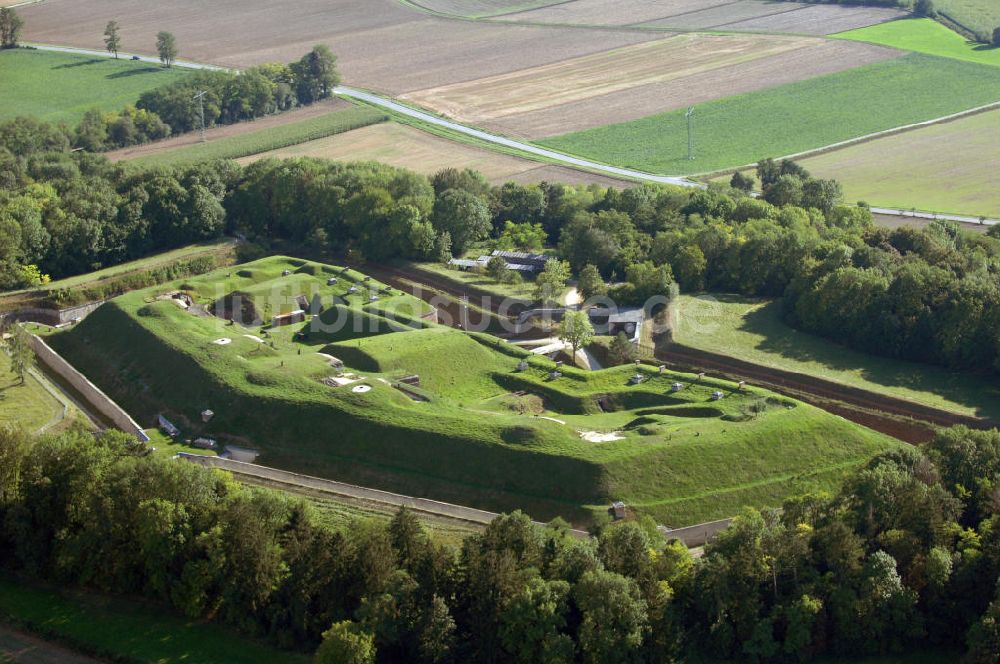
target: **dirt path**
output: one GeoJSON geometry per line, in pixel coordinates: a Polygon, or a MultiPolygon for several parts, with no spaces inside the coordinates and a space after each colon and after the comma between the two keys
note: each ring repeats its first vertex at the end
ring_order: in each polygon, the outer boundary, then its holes
{"type": "Polygon", "coordinates": [[[6,625],[0,625],[0,662],[15,662],[21,664],[96,664],[101,661],[78,654],[61,646],[45,641],[27,633],[6,625]]]}

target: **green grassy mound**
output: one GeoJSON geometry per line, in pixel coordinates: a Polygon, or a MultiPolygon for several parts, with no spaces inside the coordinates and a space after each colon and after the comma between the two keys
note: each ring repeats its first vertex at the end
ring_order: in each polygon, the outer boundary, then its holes
{"type": "MultiPolygon", "coordinates": [[[[735,502],[770,505],[804,486],[834,489],[842,471],[895,444],[882,436],[805,405],[787,402],[755,412],[751,406],[773,395],[761,390],[736,391],[732,384],[640,367],[644,380],[636,386],[628,380],[638,370],[632,366],[589,372],[566,367],[555,380],[548,379],[553,363],[493,338],[420,322],[374,334],[324,341],[320,332],[296,337],[303,327],[245,328],[158,298],[171,285],[123,296],[105,305],[73,329],[52,336],[52,344],[141,421],[150,424],[163,412],[181,426],[186,437],[204,434],[262,449],[261,464],[494,510],[521,508],[541,519],[561,514],[581,524],[614,499],[622,499],[672,526],[732,515],[735,502]],[[323,382],[339,374],[321,352],[339,357],[357,382],[333,388],[323,382]],[[420,375],[419,401],[392,386],[403,374],[420,375]],[[198,414],[209,407],[216,415],[204,424],[198,414]],[[516,372],[519,361],[527,356],[528,370],[516,372]],[[671,394],[672,383],[681,381],[685,389],[671,394]],[[711,400],[718,389],[725,397],[711,400]]],[[[338,284],[327,285],[328,272],[321,265],[312,275],[291,259],[275,257],[235,270],[186,280],[197,303],[214,301],[220,293],[249,292],[258,308],[317,289],[326,298],[335,292],[347,302],[337,307],[376,322],[365,298],[345,293],[351,283],[382,288],[355,273],[338,274],[338,284]]],[[[425,305],[395,292],[378,300],[385,314],[403,317],[425,305]]]]}
{"type": "Polygon", "coordinates": [[[715,100],[698,105],[694,117],[695,159],[687,159],[687,122],[684,109],[546,139],[539,142],[548,147],[615,165],[657,173],[675,175],[709,172],[753,163],[765,157],[791,155],[892,128],[941,117],[1000,100],[1000,68],[915,53],[900,58],[764,90],[715,100]]]}
{"type": "Polygon", "coordinates": [[[77,122],[87,110],[95,107],[105,111],[115,111],[136,102],[142,93],[157,87],[168,84],[187,74],[188,70],[176,68],[166,69],[146,62],[26,49],[0,50],[0,121],[23,115],[51,122],[77,122]]]}

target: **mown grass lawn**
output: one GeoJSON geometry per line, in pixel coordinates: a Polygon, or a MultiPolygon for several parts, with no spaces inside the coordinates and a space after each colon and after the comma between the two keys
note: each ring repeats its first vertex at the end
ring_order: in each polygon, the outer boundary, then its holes
{"type": "Polygon", "coordinates": [[[675,340],[687,346],[734,357],[746,361],[804,374],[962,414],[1000,419],[1000,387],[993,381],[928,365],[877,357],[842,347],[822,338],[798,331],[783,322],[780,301],[749,299],[737,296],[712,295],[704,297],[682,296],[679,301],[678,324],[674,332],[675,340]]]}
{"type": "Polygon", "coordinates": [[[184,439],[204,435],[261,449],[260,464],[501,512],[520,508],[542,521],[560,515],[582,525],[614,499],[622,499],[672,526],[731,516],[741,504],[774,505],[805,488],[835,490],[843,471],[896,444],[883,436],[816,409],[755,388],[740,392],[733,384],[642,367],[643,382],[632,385],[633,365],[592,372],[563,367],[559,379],[548,379],[553,362],[483,334],[468,333],[414,319],[427,305],[394,289],[370,303],[366,292],[350,294],[350,286],[382,286],[355,272],[279,256],[125,295],[101,307],[73,329],[53,335],[50,343],[143,423],[152,424],[161,412],[182,428],[184,439]],[[325,308],[318,321],[327,327],[347,312],[348,329],[315,329],[311,322],[277,328],[235,326],[215,317],[192,313],[156,296],[180,287],[203,305],[236,291],[253,300],[255,310],[284,311],[289,301],[316,288],[325,308]],[[337,374],[328,357],[340,358],[358,382],[333,388],[320,381],[337,374]],[[411,399],[391,384],[406,374],[419,374],[422,402],[411,399]],[[617,432],[617,440],[603,444],[584,440],[580,431],[617,432]],[[511,395],[523,392],[538,406],[525,412],[511,395]],[[209,407],[216,413],[210,423],[202,423],[198,413],[209,407]],[[758,416],[745,415],[753,404],[766,406],[758,416]],[[520,359],[528,359],[527,371],[516,371],[520,359]],[[673,382],[682,382],[684,390],[671,392],[673,382]]]}
{"type": "Polygon", "coordinates": [[[1000,49],[992,46],[970,41],[933,19],[915,19],[897,20],[837,34],[835,38],[873,43],[915,52],[938,56],[975,63],[1000,67],[1000,49]]]}
{"type": "Polygon", "coordinates": [[[59,416],[62,412],[62,404],[45,389],[33,375],[26,375],[23,385],[17,376],[10,371],[9,357],[0,350],[0,426],[22,427],[29,432],[34,432],[59,416]]]}
{"type": "Polygon", "coordinates": [[[178,68],[165,68],[145,62],[20,48],[0,51],[0,122],[18,116],[30,116],[44,121],[75,123],[88,109],[97,108],[106,111],[114,111],[135,103],[143,92],[169,83],[187,74],[189,70],[178,68]]]}
{"type": "Polygon", "coordinates": [[[44,638],[51,638],[79,650],[114,661],[137,661],[164,664],[195,662],[237,663],[244,664],[304,663],[310,661],[306,656],[279,650],[236,633],[224,626],[185,619],[158,605],[76,591],[65,591],[49,586],[21,582],[0,574],[0,620],[23,626],[44,638]]]}
{"type": "Polygon", "coordinates": [[[694,115],[694,160],[687,160],[687,126],[684,109],[627,122],[564,135],[539,142],[548,147],[619,166],[672,175],[702,173],[754,163],[762,158],[786,156],[907,124],[929,120],[1000,100],[1000,68],[915,53],[900,58],[766,90],[725,98],[697,105],[694,115]]]}
{"type": "Polygon", "coordinates": [[[133,159],[125,163],[133,167],[171,166],[218,159],[237,159],[303,143],[386,121],[388,116],[374,108],[366,106],[356,106],[349,108],[336,110],[323,115],[266,129],[218,139],[205,143],[190,145],[133,159]]]}

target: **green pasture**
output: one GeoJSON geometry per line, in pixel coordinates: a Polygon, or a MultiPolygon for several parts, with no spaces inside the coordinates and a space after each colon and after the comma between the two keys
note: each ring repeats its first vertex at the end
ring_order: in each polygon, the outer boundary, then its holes
{"type": "Polygon", "coordinates": [[[908,19],[888,22],[837,34],[836,38],[867,42],[914,52],[955,59],[975,63],[1000,67],[1000,49],[992,46],[970,41],[936,21],[929,19],[908,19]]]}
{"type": "Polygon", "coordinates": [[[766,90],[725,98],[698,105],[693,116],[694,160],[687,160],[687,123],[683,109],[632,121],[564,135],[539,141],[547,147],[616,165],[650,172],[674,175],[709,172],[752,163],[766,157],[786,156],[903,125],[929,120],[1000,100],[1000,71],[997,67],[915,53],[900,58],[766,90]]]}
{"type": "Polygon", "coordinates": [[[349,108],[336,110],[323,115],[262,130],[254,131],[147,155],[128,161],[129,165],[142,167],[184,165],[189,163],[222,159],[236,159],[266,152],[326,137],[388,120],[388,116],[370,106],[354,106],[349,108]]]}
{"type": "Polygon", "coordinates": [[[673,526],[730,516],[741,504],[772,505],[805,488],[835,489],[845,471],[895,442],[814,408],[756,389],[740,392],[730,383],[641,368],[642,383],[629,382],[637,369],[629,365],[591,373],[563,366],[560,377],[549,380],[554,363],[487,335],[470,334],[419,320],[427,305],[349,270],[283,257],[274,257],[116,298],[72,329],[50,337],[53,345],[142,422],[151,423],[163,412],[182,428],[184,438],[205,435],[262,449],[261,464],[497,511],[522,508],[543,521],[559,514],[581,524],[619,498],[673,526]],[[232,324],[199,310],[237,291],[259,312],[285,310],[297,296],[318,297],[324,308],[316,320],[278,328],[232,324]],[[162,297],[178,288],[191,295],[198,306],[191,312],[162,297]],[[421,384],[408,395],[393,386],[402,375],[419,374],[421,384]],[[329,358],[344,361],[343,378],[355,383],[331,387],[322,381],[341,374],[329,358]],[[616,434],[611,442],[590,442],[581,433],[616,434]],[[198,414],[208,407],[216,414],[207,425],[198,414]],[[378,301],[369,302],[369,287],[380,293],[378,301]],[[529,362],[526,371],[516,371],[522,358],[529,362]],[[519,406],[530,397],[535,407],[519,406]]]}
{"type": "Polygon", "coordinates": [[[18,116],[30,116],[44,121],[75,123],[89,109],[98,108],[104,111],[114,111],[135,103],[143,92],[168,84],[185,75],[189,71],[179,68],[164,68],[147,62],[21,48],[0,51],[0,122],[18,116]]]}
{"type": "Polygon", "coordinates": [[[674,339],[683,345],[702,350],[731,356],[745,361],[812,376],[962,414],[1000,419],[1000,387],[995,382],[931,366],[869,355],[842,347],[825,339],[798,331],[783,322],[780,301],[719,295],[700,297],[682,296],[679,301],[674,339]]]}
{"type": "Polygon", "coordinates": [[[0,574],[0,621],[20,626],[44,638],[63,643],[74,649],[112,661],[136,661],[166,664],[187,662],[252,663],[309,662],[305,656],[282,651],[238,634],[223,626],[183,618],[157,605],[79,591],[68,591],[45,585],[18,581],[0,574]]]}
{"type": "Polygon", "coordinates": [[[63,409],[62,405],[53,395],[49,393],[33,375],[26,375],[24,383],[10,370],[10,361],[8,356],[0,350],[0,426],[22,427],[29,432],[33,432],[60,417],[63,409]]]}
{"type": "Polygon", "coordinates": [[[994,28],[1000,26],[1000,4],[993,0],[935,0],[934,4],[938,11],[942,12],[968,29],[978,33],[986,35],[991,34],[994,28]]]}

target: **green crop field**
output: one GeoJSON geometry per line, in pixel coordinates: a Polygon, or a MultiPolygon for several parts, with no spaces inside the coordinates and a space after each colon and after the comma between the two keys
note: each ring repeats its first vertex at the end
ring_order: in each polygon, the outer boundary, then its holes
{"type": "Polygon", "coordinates": [[[541,520],[560,515],[582,524],[617,498],[673,526],[731,516],[742,504],[775,505],[788,495],[815,488],[834,489],[845,472],[896,442],[814,408],[758,389],[740,392],[731,384],[642,368],[643,383],[630,385],[634,366],[587,372],[565,367],[557,380],[546,379],[554,364],[488,335],[469,334],[420,320],[428,305],[350,271],[286,257],[271,258],[123,296],[100,308],[75,328],[51,336],[49,342],[142,422],[151,423],[162,412],[182,427],[184,438],[205,434],[261,449],[260,463],[330,478],[499,511],[522,508],[541,520]],[[219,311],[264,318],[295,307],[297,295],[312,300],[317,292],[324,311],[312,321],[282,327],[230,324],[201,309],[221,302],[219,311]],[[416,373],[421,381],[410,396],[392,386],[400,377],[416,373]],[[164,296],[180,287],[197,305],[188,311],[164,296]],[[615,435],[612,442],[591,442],[581,432],[615,435]],[[336,376],[354,382],[334,387],[322,382],[336,376]],[[197,415],[208,407],[216,414],[207,425],[197,415]],[[344,374],[330,365],[331,356],[345,362],[344,374]],[[528,358],[528,370],[516,372],[518,361],[528,358]],[[378,301],[369,301],[368,287],[380,292],[378,301]],[[715,389],[726,395],[716,402],[709,398],[715,389]],[[685,388],[671,392],[674,381],[685,388]]]}
{"type": "Polygon", "coordinates": [[[964,414],[1000,419],[1000,387],[995,382],[935,367],[873,356],[841,347],[829,341],[794,329],[782,322],[780,301],[747,299],[737,296],[712,295],[708,297],[681,296],[678,307],[678,324],[674,332],[675,341],[690,347],[731,356],[746,361],[812,376],[964,414]]]}
{"type": "Polygon", "coordinates": [[[1000,49],[970,41],[941,24],[931,19],[910,19],[893,21],[837,34],[837,38],[868,42],[915,52],[1000,67],[1000,49]]]}
{"type": "Polygon", "coordinates": [[[135,103],[143,92],[169,83],[186,74],[187,70],[175,68],[167,69],[149,63],[92,56],[27,49],[0,50],[0,121],[23,115],[47,121],[75,123],[87,110],[95,107],[105,111],[114,111],[135,103]]]}
{"type": "Polygon", "coordinates": [[[801,164],[818,177],[836,179],[842,184],[847,202],[866,201],[876,206],[956,213],[1000,219],[1000,169],[996,168],[1000,160],[1000,110],[995,110],[862,143],[801,160],[801,164]]]}
{"type": "Polygon", "coordinates": [[[984,35],[990,35],[994,28],[1000,26],[1000,4],[993,0],[936,0],[934,4],[937,9],[961,24],[968,29],[984,35]]]}
{"type": "Polygon", "coordinates": [[[695,160],[687,160],[687,128],[683,109],[628,122],[574,133],[540,141],[547,147],[620,166],[665,174],[703,173],[752,163],[762,158],[786,156],[903,125],[929,120],[1000,100],[1000,68],[919,54],[910,54],[900,58],[779,87],[704,103],[696,107],[694,117],[695,160]]]}
{"type": "MultiPolygon", "coordinates": [[[[0,576],[0,621],[22,626],[37,634],[110,661],[151,662],[166,664],[201,662],[262,664],[308,662],[308,657],[282,651],[235,633],[226,627],[185,619],[154,605],[77,591],[67,591],[47,586],[19,582],[9,577],[0,576]]],[[[30,653],[24,661],[35,661],[30,653]]]]}
{"type": "Polygon", "coordinates": [[[127,163],[134,166],[146,167],[153,166],[167,166],[219,159],[237,159],[314,140],[389,120],[388,115],[368,106],[356,106],[331,112],[324,115],[259,131],[250,132],[218,139],[205,143],[190,145],[162,152],[157,152],[131,160],[127,163]]]}

